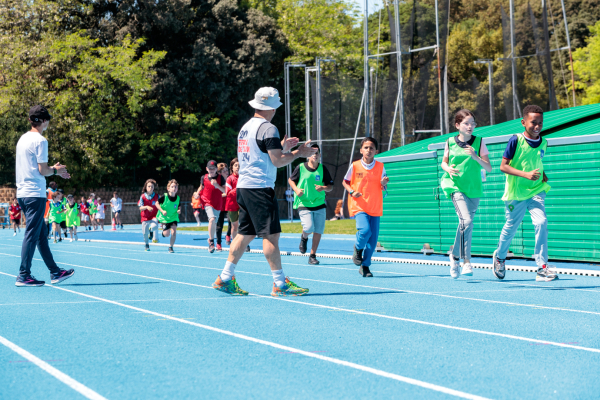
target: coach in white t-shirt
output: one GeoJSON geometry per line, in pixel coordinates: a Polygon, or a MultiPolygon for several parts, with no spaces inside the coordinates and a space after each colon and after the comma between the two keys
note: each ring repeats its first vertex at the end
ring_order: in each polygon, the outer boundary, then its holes
{"type": "Polygon", "coordinates": [[[70,178],[65,165],[58,163],[52,167],[48,167],[48,141],[42,134],[48,127],[52,117],[44,106],[38,105],[31,108],[29,112],[29,120],[31,124],[31,130],[22,135],[17,144],[16,151],[16,174],[17,196],[18,201],[26,218],[26,228],[22,246],[20,271],[16,281],[16,286],[43,286],[46,282],[35,279],[31,274],[32,258],[37,247],[46,265],[50,271],[52,284],[60,283],[74,274],[73,270],[63,270],[58,267],[53,258],[47,239],[48,234],[44,219],[46,203],[46,176],[57,175],[66,179],[70,178]]]}

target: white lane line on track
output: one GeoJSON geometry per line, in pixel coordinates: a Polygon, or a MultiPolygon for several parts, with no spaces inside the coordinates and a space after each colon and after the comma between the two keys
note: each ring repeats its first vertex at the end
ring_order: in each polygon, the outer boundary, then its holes
{"type": "MultiPolygon", "coordinates": [[[[487,398],[483,397],[414,379],[362,365],[310,352],[268,341],[210,326],[152,311],[136,307],[122,303],[56,286],[49,286],[55,289],[115,305],[151,315],[178,322],[240,339],[299,354],[312,358],[336,364],[409,384],[461,398],[475,400],[490,400],[487,398]]],[[[106,400],[98,394],[98,397],[93,397],[85,396],[91,399],[106,400]]],[[[45,364],[50,368],[54,368],[36,357],[35,358],[40,362],[45,364]]],[[[17,276],[0,272],[0,274],[13,277],[17,276]]],[[[57,370],[55,371],[72,380],[57,370]]],[[[86,389],[84,385],[78,384],[86,389]]]]}
{"type": "MultiPolygon", "coordinates": [[[[361,285],[339,282],[312,279],[292,276],[293,279],[323,283],[347,286],[380,290],[384,290],[407,294],[423,295],[463,300],[475,301],[479,302],[512,306],[526,307],[536,309],[542,309],[580,313],[594,315],[600,315],[600,312],[582,310],[568,309],[559,307],[539,306],[533,306],[530,304],[526,304],[493,300],[481,299],[450,295],[433,292],[424,292],[374,286],[366,285],[361,285]]],[[[146,263],[159,264],[175,266],[181,266],[190,268],[220,271],[223,269],[218,268],[204,267],[156,261],[117,257],[104,255],[80,253],[57,250],[54,251],[70,254],[93,256],[146,263]]],[[[237,273],[241,273],[253,275],[266,276],[271,276],[271,275],[237,269],[237,273]]],[[[14,257],[21,257],[4,253],[0,253],[0,255],[8,255],[14,257]]],[[[571,290],[580,290],[578,289],[568,289],[571,290]]],[[[556,288],[554,287],[545,287],[548,288],[556,288]]]]}
{"type": "Polygon", "coordinates": [[[63,383],[87,398],[93,400],[107,400],[107,399],[69,376],[65,374],[29,352],[13,343],[0,335],[0,344],[2,344],[37,366],[63,383]]]}
{"type": "MultiPolygon", "coordinates": [[[[133,302],[150,302],[173,301],[186,301],[209,300],[222,300],[228,298],[220,296],[221,297],[201,298],[196,298],[174,299],[147,299],[125,300],[114,300],[117,301],[126,303],[133,302]]],[[[0,304],[0,306],[16,306],[39,305],[45,305],[68,304],[75,304],[98,303],[102,303],[99,301],[81,301],[77,302],[53,302],[31,303],[10,303],[0,304]]]]}
{"type": "MultiPolygon", "coordinates": [[[[251,296],[274,300],[283,301],[308,306],[369,316],[418,324],[473,333],[500,337],[522,341],[531,342],[591,352],[596,353],[600,353],[600,349],[590,348],[562,343],[529,338],[506,334],[460,327],[449,325],[386,315],[356,310],[318,304],[274,297],[254,294],[249,294],[251,296]]],[[[214,290],[212,287],[197,284],[135,274],[71,264],[61,262],[60,264],[81,268],[143,278],[202,288],[214,290]]],[[[2,272],[0,274],[10,276],[15,276],[2,272]]]]}

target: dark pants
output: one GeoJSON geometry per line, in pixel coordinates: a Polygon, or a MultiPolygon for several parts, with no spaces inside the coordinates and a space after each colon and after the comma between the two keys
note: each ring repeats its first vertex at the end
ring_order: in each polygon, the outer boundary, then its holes
{"type": "MultiPolygon", "coordinates": [[[[224,221],[225,217],[228,213],[227,211],[220,211],[220,213],[217,222],[216,237],[218,245],[219,244],[221,244],[222,240],[222,233],[224,225],[224,221]]],[[[231,235],[231,223],[228,223],[227,237],[231,235]]]]}
{"type": "Polygon", "coordinates": [[[48,233],[44,220],[45,209],[47,200],[46,198],[28,198],[18,198],[19,204],[26,218],[26,227],[22,246],[21,261],[19,276],[24,277],[30,275],[32,260],[35,252],[36,246],[41,256],[51,273],[57,273],[61,270],[54,261],[47,239],[48,233]]]}

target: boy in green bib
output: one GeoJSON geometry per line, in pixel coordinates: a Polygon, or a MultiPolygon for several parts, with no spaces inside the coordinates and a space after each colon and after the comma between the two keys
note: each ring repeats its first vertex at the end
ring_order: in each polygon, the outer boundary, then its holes
{"type": "Polygon", "coordinates": [[[60,232],[61,228],[66,228],[66,224],[64,219],[65,208],[63,202],[63,196],[62,192],[57,191],[52,194],[52,200],[49,205],[49,223],[51,223],[53,228],[54,243],[57,243],[58,241],[62,241],[61,233],[60,232]]]}
{"type": "Polygon", "coordinates": [[[302,254],[306,254],[309,234],[313,233],[313,238],[308,263],[315,265],[320,263],[316,258],[316,252],[318,248],[322,234],[324,233],[326,217],[326,204],[325,202],[326,192],[330,192],[333,188],[333,181],[329,172],[325,166],[320,163],[321,157],[320,150],[318,144],[312,144],[310,147],[318,149],[316,153],[307,158],[307,161],[297,166],[288,180],[290,186],[295,193],[294,199],[293,208],[298,210],[303,230],[300,242],[299,249],[302,254]]]}
{"type": "Polygon", "coordinates": [[[523,109],[523,118],[521,122],[525,129],[524,133],[512,136],[507,145],[500,168],[506,175],[505,191],[502,199],[505,203],[506,222],[502,230],[498,247],[493,253],[493,273],[499,279],[505,279],[505,259],[511,242],[521,223],[526,211],[530,212],[535,229],[535,248],[533,256],[538,267],[536,281],[550,281],[557,279],[557,275],[549,270],[547,266],[548,256],[548,232],[544,201],[547,193],[550,189],[542,161],[547,149],[547,141],[540,136],[543,124],[543,111],[539,106],[529,105],[523,109]]]}
{"type": "Polygon", "coordinates": [[[74,240],[77,241],[77,228],[80,224],[80,206],[75,200],[72,194],[67,195],[66,212],[65,211],[66,220],[66,226],[68,227],[70,235],[70,241],[73,242],[74,240]]]}
{"type": "Polygon", "coordinates": [[[178,190],[178,185],[177,181],[173,179],[168,183],[167,187],[168,193],[166,193],[161,197],[159,199],[156,205],[158,209],[157,217],[158,221],[163,225],[162,237],[170,237],[170,246],[167,250],[171,253],[174,252],[173,248],[176,238],[176,231],[179,220],[180,208],[180,197],[176,194],[178,190]]]}
{"type": "Polygon", "coordinates": [[[459,132],[456,136],[447,140],[441,167],[445,172],[440,184],[447,198],[452,200],[459,220],[459,224],[450,256],[450,276],[455,279],[459,277],[460,257],[464,260],[462,275],[469,276],[473,275],[472,267],[470,262],[473,225],[473,219],[478,207],[480,198],[483,194],[482,175],[482,168],[491,173],[492,168],[488,156],[489,152],[480,137],[473,136],[472,134],[477,124],[471,111],[464,109],[457,112],[454,119],[455,125],[459,132]]]}

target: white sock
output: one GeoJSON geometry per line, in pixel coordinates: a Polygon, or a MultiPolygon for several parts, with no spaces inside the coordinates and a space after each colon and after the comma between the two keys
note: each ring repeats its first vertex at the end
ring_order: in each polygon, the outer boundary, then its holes
{"type": "Polygon", "coordinates": [[[220,273],[221,281],[226,282],[232,279],[234,275],[235,271],[236,264],[230,263],[232,262],[227,261],[223,270],[221,274],[220,273]]]}
{"type": "Polygon", "coordinates": [[[280,288],[284,286],[285,284],[285,276],[282,269],[278,270],[272,271],[271,270],[275,284],[280,288]]]}

